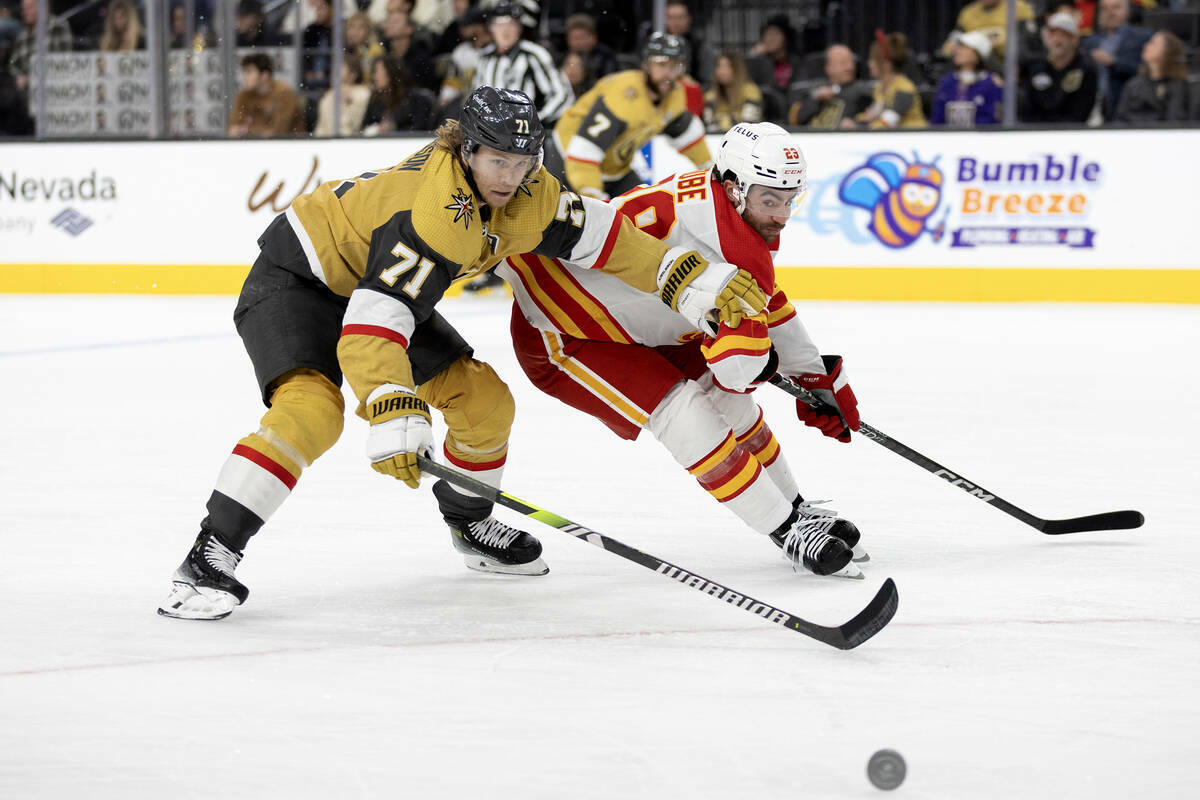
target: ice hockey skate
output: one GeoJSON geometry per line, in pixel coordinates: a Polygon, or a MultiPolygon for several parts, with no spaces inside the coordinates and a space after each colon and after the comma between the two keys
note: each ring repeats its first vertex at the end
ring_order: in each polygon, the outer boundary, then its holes
{"type": "MultiPolygon", "coordinates": [[[[852,560],[857,563],[864,563],[871,560],[870,555],[860,543],[861,534],[855,525],[847,520],[841,519],[829,530],[830,534],[839,538],[847,544],[852,550],[853,556],[852,560]]],[[[836,516],[836,512],[817,508],[820,504],[829,502],[828,500],[814,501],[804,501],[802,497],[798,495],[792,506],[802,513],[801,509],[808,509],[810,513],[814,511],[836,516]]]]}
{"type": "Polygon", "coordinates": [[[511,527],[489,515],[484,520],[463,523],[449,522],[454,547],[463,554],[466,565],[476,571],[513,575],[543,575],[548,573],[548,567],[541,558],[542,546],[536,538],[525,532],[511,527]]]}
{"type": "Polygon", "coordinates": [[[171,593],[158,607],[159,615],[183,619],[214,620],[226,617],[248,597],[248,588],[236,579],[234,572],[243,554],[227,546],[212,531],[202,530],[195,543],[174,575],[171,593]]]}
{"type": "Polygon", "coordinates": [[[836,512],[816,507],[815,503],[800,501],[795,506],[793,515],[768,537],[783,550],[784,557],[792,563],[793,569],[803,568],[816,574],[863,580],[864,575],[853,561],[854,555],[851,540],[856,544],[859,537],[858,529],[850,522],[836,517],[836,512]]]}

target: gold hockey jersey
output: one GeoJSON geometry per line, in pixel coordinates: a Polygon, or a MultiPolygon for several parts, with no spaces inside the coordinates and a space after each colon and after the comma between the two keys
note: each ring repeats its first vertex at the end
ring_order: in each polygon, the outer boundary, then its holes
{"type": "Polygon", "coordinates": [[[609,207],[566,190],[543,168],[502,209],[494,210],[480,199],[459,158],[432,142],[400,164],[350,179],[331,181],[296,199],[286,213],[314,276],[337,294],[349,297],[338,353],[343,372],[362,404],[374,388],[388,383],[413,388],[412,369],[405,351],[416,327],[428,318],[451,283],[487,269],[508,255],[533,251],[610,272],[641,291],[656,291],[656,272],[668,246],[643,233],[609,207]]]}
{"type": "Polygon", "coordinates": [[[703,123],[687,109],[685,89],[678,84],[656,104],[650,96],[643,71],[638,69],[614,73],[604,77],[565,112],[555,127],[555,135],[564,159],[567,180],[577,192],[605,199],[604,182],[619,179],[630,171],[635,153],[658,133],[666,134],[673,146],[700,168],[710,166],[712,158],[705,141],[703,123]]]}

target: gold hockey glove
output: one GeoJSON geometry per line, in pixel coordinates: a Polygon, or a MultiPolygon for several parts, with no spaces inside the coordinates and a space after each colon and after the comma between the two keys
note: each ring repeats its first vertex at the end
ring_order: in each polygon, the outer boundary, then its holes
{"type": "Polygon", "coordinates": [[[427,404],[415,395],[412,389],[394,384],[377,387],[368,397],[366,407],[370,427],[366,445],[366,453],[374,470],[401,480],[411,488],[418,488],[421,474],[417,461],[417,455],[433,458],[433,445],[431,419],[427,404]]]}
{"type": "Polygon", "coordinates": [[[748,273],[731,264],[720,262],[709,262],[695,251],[675,246],[669,250],[660,263],[657,278],[661,300],[690,321],[700,330],[715,336],[719,322],[723,321],[731,327],[736,327],[744,317],[759,314],[766,305],[767,297],[748,273]]]}

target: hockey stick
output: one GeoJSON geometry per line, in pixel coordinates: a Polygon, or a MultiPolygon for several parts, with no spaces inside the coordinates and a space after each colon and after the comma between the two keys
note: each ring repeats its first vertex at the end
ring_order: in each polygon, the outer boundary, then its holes
{"type": "Polygon", "coordinates": [[[777,624],[842,650],[853,649],[869,639],[885,627],[895,614],[898,602],[898,592],[893,579],[887,579],[869,604],[854,618],[837,627],[827,627],[806,620],[741,593],[552,513],[538,508],[509,494],[419,455],[418,463],[422,471],[525,515],[697,590],[777,624]]]}
{"type": "MultiPolygon", "coordinates": [[[[1125,510],[1058,520],[1049,520],[1038,517],[1016,506],[887,435],[862,421],[859,433],[957,487],[1046,534],[1055,535],[1089,531],[1135,529],[1144,523],[1144,516],[1136,510],[1125,510]]],[[[777,374],[769,379],[771,383],[814,408],[825,405],[809,392],[777,374]]]]}

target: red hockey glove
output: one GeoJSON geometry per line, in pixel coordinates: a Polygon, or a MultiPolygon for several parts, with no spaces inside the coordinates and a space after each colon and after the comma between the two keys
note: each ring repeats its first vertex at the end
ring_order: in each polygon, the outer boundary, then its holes
{"type": "Polygon", "coordinates": [[[790,378],[794,383],[812,393],[821,403],[814,408],[800,399],[796,400],[798,418],[808,426],[818,428],[825,435],[846,443],[851,440],[851,431],[859,430],[861,422],[854,393],[847,381],[842,369],[842,358],[836,355],[822,355],[827,375],[807,373],[790,378]]]}

